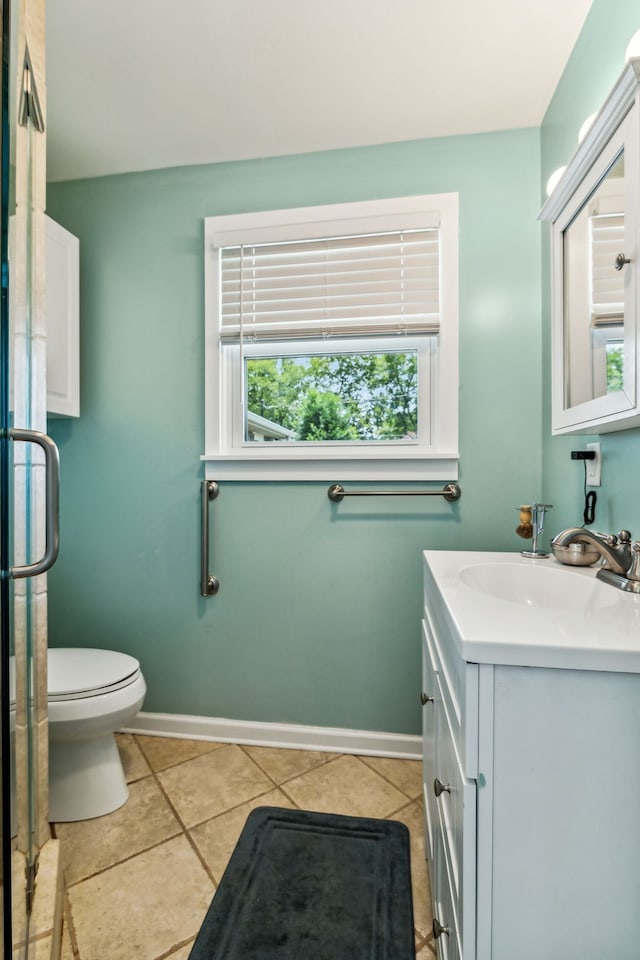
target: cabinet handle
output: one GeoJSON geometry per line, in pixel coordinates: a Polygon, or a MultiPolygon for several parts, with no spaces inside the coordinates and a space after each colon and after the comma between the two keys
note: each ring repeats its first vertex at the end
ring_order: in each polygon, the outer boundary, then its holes
{"type": "Polygon", "coordinates": [[[9,567],[8,576],[13,579],[34,577],[47,571],[56,561],[59,550],[59,454],[57,446],[49,436],[36,430],[11,428],[5,434],[10,440],[38,444],[45,454],[46,499],[45,522],[45,552],[41,560],[22,566],[9,567]]]}
{"type": "Polygon", "coordinates": [[[435,796],[438,797],[444,792],[451,793],[451,789],[450,785],[446,785],[441,782],[437,777],[433,784],[435,796]]]}
{"type": "Polygon", "coordinates": [[[420,697],[422,705],[426,705],[428,703],[435,703],[435,698],[429,695],[422,691],[420,697]]]}
{"type": "Polygon", "coordinates": [[[449,935],[450,931],[450,928],[441,924],[437,918],[433,918],[432,930],[434,938],[437,939],[443,934],[449,935]]]}
{"type": "Polygon", "coordinates": [[[614,266],[617,271],[621,271],[625,265],[631,262],[629,258],[625,258],[624,253],[619,253],[616,257],[614,262],[614,266]]]}

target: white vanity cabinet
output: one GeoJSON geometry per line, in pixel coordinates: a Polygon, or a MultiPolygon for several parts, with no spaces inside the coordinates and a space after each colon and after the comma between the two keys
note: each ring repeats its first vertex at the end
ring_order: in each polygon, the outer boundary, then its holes
{"type": "Polygon", "coordinates": [[[48,216],[45,218],[46,251],[45,311],[47,335],[47,413],[62,416],[80,416],[79,335],[79,240],[48,216]]]}
{"type": "MultiPolygon", "coordinates": [[[[527,644],[526,606],[500,616],[506,602],[478,602],[477,621],[458,616],[457,599],[467,603],[464,587],[455,583],[434,551],[425,552],[423,644],[424,785],[426,851],[429,862],[437,948],[442,960],[538,960],[542,955],[569,960],[636,960],[640,955],[640,671],[583,668],[597,659],[597,652],[553,644],[553,630],[537,645],[527,644]],[[487,629],[495,631],[496,643],[486,642],[487,629]],[[518,635],[519,614],[524,627],[518,635]]],[[[637,645],[640,652],[640,598],[620,596],[612,586],[599,607],[577,613],[612,646],[603,661],[623,665],[631,661],[620,653],[615,635],[623,615],[636,622],[637,645]]],[[[571,629],[562,612],[552,611],[560,636],[571,629]]]]}

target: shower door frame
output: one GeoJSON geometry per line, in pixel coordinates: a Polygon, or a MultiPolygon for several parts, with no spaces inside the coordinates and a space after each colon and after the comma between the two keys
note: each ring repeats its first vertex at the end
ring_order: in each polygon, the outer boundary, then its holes
{"type": "Polygon", "coordinates": [[[53,492],[57,475],[57,450],[46,434],[46,327],[44,306],[45,190],[44,84],[44,0],[2,0],[2,104],[0,256],[1,264],[0,345],[0,656],[0,729],[2,785],[3,959],[8,960],[19,945],[21,959],[28,960],[30,940],[39,933],[30,927],[39,853],[51,836],[48,821],[48,739],[46,690],[47,602],[46,564],[33,558],[55,559],[58,537],[52,545],[51,524],[46,523],[47,496],[53,492]]]}

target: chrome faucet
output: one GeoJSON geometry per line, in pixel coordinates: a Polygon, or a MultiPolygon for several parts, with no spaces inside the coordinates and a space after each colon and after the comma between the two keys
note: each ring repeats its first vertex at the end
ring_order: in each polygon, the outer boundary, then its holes
{"type": "Polygon", "coordinates": [[[640,593],[640,541],[633,542],[629,530],[621,530],[617,535],[600,533],[583,528],[568,528],[553,538],[551,545],[566,546],[575,541],[580,540],[588,542],[595,548],[602,558],[602,565],[597,572],[597,578],[627,592],[640,593]]]}
{"type": "Polygon", "coordinates": [[[552,543],[559,546],[566,546],[575,541],[580,540],[590,543],[598,552],[602,559],[602,568],[620,575],[626,574],[630,567],[632,558],[631,549],[631,533],[627,530],[621,530],[617,535],[600,533],[583,528],[568,528],[553,538],[552,543]]]}

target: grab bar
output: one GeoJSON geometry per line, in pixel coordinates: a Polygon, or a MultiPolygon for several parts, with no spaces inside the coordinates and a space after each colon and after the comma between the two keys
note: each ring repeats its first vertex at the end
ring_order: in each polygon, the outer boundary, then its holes
{"type": "Polygon", "coordinates": [[[219,493],[219,486],[216,481],[201,481],[201,596],[206,597],[214,595],[219,591],[220,583],[216,576],[209,574],[208,568],[209,564],[209,501],[215,499],[219,493]]]}
{"type": "Polygon", "coordinates": [[[345,491],[343,487],[339,484],[333,484],[328,489],[328,497],[333,502],[341,502],[344,497],[351,496],[443,496],[448,502],[454,502],[460,499],[461,495],[461,490],[458,484],[454,482],[450,482],[441,490],[413,490],[391,491],[367,490],[345,491]]]}

